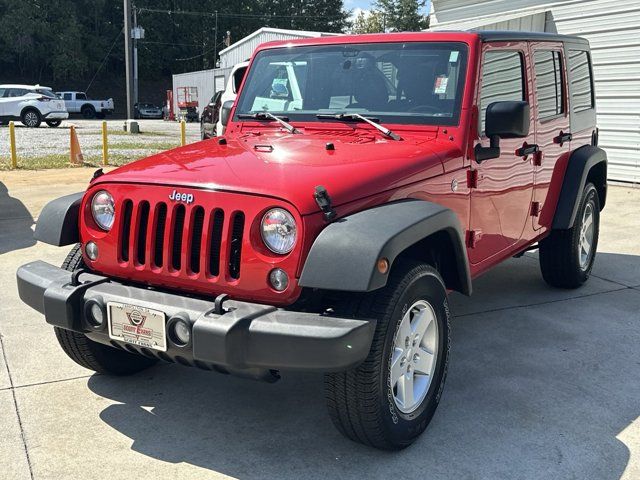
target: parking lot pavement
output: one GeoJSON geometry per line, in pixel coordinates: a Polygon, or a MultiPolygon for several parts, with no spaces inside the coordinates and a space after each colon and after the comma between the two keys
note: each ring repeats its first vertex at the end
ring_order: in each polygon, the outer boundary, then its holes
{"type": "MultiPolygon", "coordinates": [[[[27,128],[17,121],[15,130],[18,165],[22,168],[33,168],[37,165],[50,167],[57,157],[68,158],[71,125],[75,127],[85,162],[99,165],[102,161],[102,120],[87,120],[80,118],[73,118],[62,122],[61,127],[51,128],[43,124],[38,128],[27,128]]],[[[111,164],[121,164],[180,145],[180,123],[160,120],[138,120],[141,134],[129,135],[123,131],[124,121],[107,119],[109,153],[111,164]]],[[[9,168],[9,128],[5,125],[0,127],[0,170],[9,168]]],[[[186,128],[186,142],[192,143],[200,140],[200,123],[187,123],[186,128]]]]}
{"type": "Polygon", "coordinates": [[[92,374],[68,360],[56,344],[52,328],[17,298],[14,276],[18,265],[37,258],[59,265],[67,251],[32,242],[28,229],[47,199],[85,188],[90,169],[43,173],[0,172],[0,192],[0,334],[0,475],[3,479],[130,478],[351,479],[400,477],[410,479],[640,479],[640,226],[640,189],[613,187],[603,217],[598,259],[590,283],[579,291],[550,290],[542,281],[534,254],[512,260],[475,281],[472,298],[453,295],[452,358],[442,402],[427,432],[411,447],[395,454],[376,451],[343,439],[332,427],[324,406],[321,375],[292,374],[275,384],[265,384],[172,365],[161,365],[136,376],[120,379],[92,374]]]}

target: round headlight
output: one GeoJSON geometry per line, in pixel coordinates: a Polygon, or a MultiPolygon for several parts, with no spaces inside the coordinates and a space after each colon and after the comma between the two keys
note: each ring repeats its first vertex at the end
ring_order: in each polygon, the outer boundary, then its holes
{"type": "Polygon", "coordinates": [[[261,223],[261,232],[264,243],[273,252],[279,254],[285,254],[290,252],[295,245],[297,237],[297,229],[295,221],[292,215],[286,210],[279,208],[275,208],[266,212],[261,223]]]}
{"type": "Polygon", "coordinates": [[[91,202],[91,209],[94,220],[101,229],[108,231],[112,228],[115,216],[115,209],[113,197],[106,191],[102,190],[95,194],[91,202]]]}

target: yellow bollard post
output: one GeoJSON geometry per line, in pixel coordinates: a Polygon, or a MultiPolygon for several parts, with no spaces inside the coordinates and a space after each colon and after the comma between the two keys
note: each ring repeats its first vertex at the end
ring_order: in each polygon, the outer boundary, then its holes
{"type": "Polygon", "coordinates": [[[16,144],[15,137],[15,125],[13,121],[10,121],[9,124],[10,148],[11,168],[16,170],[17,166],[16,144]]]}
{"type": "Polygon", "coordinates": [[[107,126],[107,122],[103,120],[102,125],[102,153],[103,165],[106,166],[108,165],[108,147],[107,126]]]}
{"type": "Polygon", "coordinates": [[[181,122],[181,145],[184,146],[186,145],[186,123],[184,119],[181,122]]]}

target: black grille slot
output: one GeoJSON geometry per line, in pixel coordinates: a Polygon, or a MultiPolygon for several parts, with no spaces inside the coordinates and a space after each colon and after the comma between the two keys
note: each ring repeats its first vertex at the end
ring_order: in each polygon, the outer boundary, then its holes
{"type": "Polygon", "coordinates": [[[204,219],[204,209],[201,207],[196,207],[193,216],[191,231],[190,260],[190,268],[193,273],[200,273],[200,261],[202,238],[204,219]]]}
{"type": "Polygon", "coordinates": [[[154,255],[153,262],[156,267],[162,267],[163,263],[163,242],[165,234],[166,225],[167,209],[166,204],[161,203],[156,206],[156,226],[154,240],[154,255]]]}
{"type": "Polygon", "coordinates": [[[148,202],[144,201],[139,205],[137,237],[137,262],[142,265],[144,265],[146,260],[146,239],[148,227],[149,215],[150,208],[148,202]]]}
{"type": "Polygon", "coordinates": [[[181,266],[182,236],[184,227],[185,213],[185,207],[182,205],[178,205],[174,211],[174,217],[173,240],[171,262],[173,269],[180,270],[181,266]]]}
{"type": "Polygon", "coordinates": [[[122,260],[126,262],[129,260],[130,232],[131,232],[131,220],[133,208],[133,204],[131,200],[126,200],[123,204],[123,214],[122,223],[120,252],[122,260]]]}
{"type": "Polygon", "coordinates": [[[244,223],[245,220],[243,212],[238,212],[234,214],[232,226],[230,247],[229,264],[229,274],[231,278],[238,279],[240,276],[241,248],[242,246],[244,223]]]}
{"type": "Polygon", "coordinates": [[[219,271],[220,253],[222,237],[222,233],[224,220],[224,214],[222,210],[216,209],[212,217],[210,241],[209,262],[209,273],[213,276],[218,276],[220,272],[219,271]]]}

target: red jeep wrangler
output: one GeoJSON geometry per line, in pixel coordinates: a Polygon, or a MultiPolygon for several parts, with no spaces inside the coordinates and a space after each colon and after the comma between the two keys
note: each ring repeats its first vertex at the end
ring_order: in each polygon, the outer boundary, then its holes
{"type": "Polygon", "coordinates": [[[598,137],[589,44],[581,38],[546,34],[503,32],[447,32],[328,37],[261,45],[255,53],[236,102],[222,109],[227,135],[158,154],[107,173],[97,171],[86,192],[54,200],[45,207],[37,222],[36,239],[57,246],[76,244],[61,268],[39,261],[23,265],[17,272],[20,297],[53,325],[62,349],[76,362],[95,371],[118,375],[136,373],[160,360],[272,381],[288,370],[325,371],[328,408],[333,422],[346,437],[383,449],[399,449],[411,444],[428,425],[442,394],[450,350],[448,291],[470,295],[472,279],[504,260],[538,247],[542,276],[552,287],[577,288],[589,278],[597,246],[599,215],[606,198],[606,154],[597,145],[598,137]]]}

